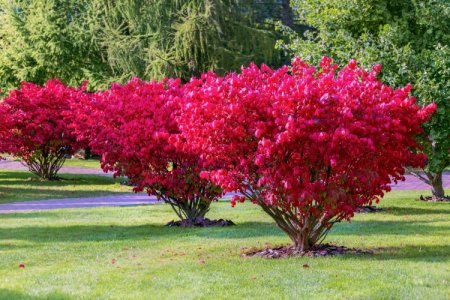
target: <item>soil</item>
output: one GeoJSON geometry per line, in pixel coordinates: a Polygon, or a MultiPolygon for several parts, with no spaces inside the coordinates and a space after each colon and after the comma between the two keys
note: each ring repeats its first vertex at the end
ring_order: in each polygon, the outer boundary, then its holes
{"type": "Polygon", "coordinates": [[[215,227],[215,226],[219,227],[232,226],[236,224],[230,220],[219,219],[217,220],[211,220],[207,218],[196,218],[193,220],[184,220],[172,221],[166,224],[166,226],[171,227],[215,227]]]}
{"type": "Polygon", "coordinates": [[[307,251],[300,251],[296,249],[293,245],[283,246],[272,248],[266,248],[262,250],[256,250],[252,249],[248,250],[244,249],[242,256],[245,257],[258,257],[274,259],[279,258],[284,258],[300,256],[315,257],[329,256],[347,254],[347,253],[356,254],[373,254],[373,252],[369,250],[358,249],[354,248],[349,248],[342,246],[338,246],[330,244],[320,244],[307,251]]]}
{"type": "Polygon", "coordinates": [[[357,213],[374,213],[383,211],[383,209],[381,208],[375,207],[377,206],[373,206],[365,205],[367,206],[362,206],[356,209],[358,210],[354,211],[357,213]]]}

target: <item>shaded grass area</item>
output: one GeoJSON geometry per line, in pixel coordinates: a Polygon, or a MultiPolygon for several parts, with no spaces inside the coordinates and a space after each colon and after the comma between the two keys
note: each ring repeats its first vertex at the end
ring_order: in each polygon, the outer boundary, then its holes
{"type": "Polygon", "coordinates": [[[56,181],[42,181],[30,173],[25,171],[0,170],[0,203],[6,203],[11,202],[63,198],[70,198],[96,196],[130,192],[130,187],[120,185],[120,179],[114,179],[106,176],[61,174],[62,180],[56,181]]]}
{"type": "Polygon", "coordinates": [[[267,244],[274,246],[290,243],[288,239],[257,206],[246,203],[232,209],[227,202],[214,203],[208,217],[232,219],[238,226],[219,228],[169,228],[162,225],[176,217],[167,205],[116,208],[74,209],[0,215],[0,298],[11,299],[205,299],[403,299],[448,299],[450,295],[450,203],[429,203],[414,201],[423,191],[411,192],[397,191],[389,194],[380,206],[385,208],[384,212],[372,214],[358,214],[351,223],[337,224],[325,241],[335,244],[374,250],[375,255],[350,255],[316,258],[297,258],[274,260],[240,257],[243,247],[263,247],[267,244]],[[25,269],[18,269],[19,263],[25,263],[25,269]]]}

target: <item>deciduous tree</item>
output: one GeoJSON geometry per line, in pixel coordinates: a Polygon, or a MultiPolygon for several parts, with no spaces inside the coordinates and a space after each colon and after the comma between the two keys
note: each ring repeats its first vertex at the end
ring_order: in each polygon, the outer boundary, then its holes
{"type": "Polygon", "coordinates": [[[446,0],[401,0],[397,1],[381,0],[372,1],[358,0],[335,0],[331,1],[311,0],[294,0],[293,5],[297,10],[301,23],[313,26],[313,30],[301,37],[292,32],[292,39],[283,48],[311,63],[317,63],[323,55],[331,56],[337,63],[344,63],[353,58],[357,59],[365,68],[377,63],[383,64],[383,70],[380,74],[381,79],[392,86],[399,87],[410,83],[414,85],[413,95],[417,96],[419,104],[423,106],[433,102],[437,104],[437,110],[430,121],[424,124],[425,134],[418,137],[428,158],[423,174],[410,167],[410,171],[431,186],[433,198],[437,200],[445,200],[445,194],[442,182],[442,173],[450,164],[450,9],[450,2],[446,0]]]}

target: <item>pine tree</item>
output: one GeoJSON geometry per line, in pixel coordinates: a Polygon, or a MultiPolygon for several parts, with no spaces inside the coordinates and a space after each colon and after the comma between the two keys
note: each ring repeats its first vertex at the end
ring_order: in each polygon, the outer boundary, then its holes
{"type": "Polygon", "coordinates": [[[257,18],[259,6],[255,6],[253,0],[34,0],[0,0],[0,84],[5,91],[18,85],[22,80],[42,84],[51,78],[58,78],[66,84],[77,85],[88,79],[90,89],[107,88],[112,81],[126,82],[134,75],[146,80],[174,76],[181,77],[185,80],[204,71],[212,69],[219,73],[236,70],[252,61],[277,66],[280,62],[280,52],[273,49],[277,39],[273,24],[257,18]]]}
{"type": "Polygon", "coordinates": [[[67,84],[79,85],[83,80],[87,79],[94,83],[100,81],[99,78],[107,76],[109,67],[102,58],[100,50],[92,41],[86,21],[86,9],[90,1],[86,0],[46,0],[40,1],[0,0],[0,85],[5,90],[18,86],[22,80],[42,84],[51,78],[59,78],[67,84]]]}
{"type": "Polygon", "coordinates": [[[176,76],[185,79],[211,69],[221,73],[237,69],[251,61],[261,63],[276,64],[280,54],[273,49],[277,38],[272,27],[256,22],[253,13],[253,1],[223,0],[159,0],[155,1],[137,0],[110,1],[106,0],[98,0],[93,3],[91,13],[91,23],[95,25],[95,39],[105,52],[108,62],[113,69],[118,81],[123,81],[135,75],[145,79],[153,79],[169,76],[176,76]]]}

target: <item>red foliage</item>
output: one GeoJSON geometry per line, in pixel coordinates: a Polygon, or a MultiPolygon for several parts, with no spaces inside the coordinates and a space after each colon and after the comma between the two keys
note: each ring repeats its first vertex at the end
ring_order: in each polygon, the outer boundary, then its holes
{"type": "Polygon", "coordinates": [[[241,73],[219,77],[212,73],[205,74],[199,79],[193,79],[184,87],[186,96],[183,112],[179,118],[180,128],[192,147],[201,153],[209,172],[203,172],[202,176],[223,187],[225,191],[238,191],[244,195],[234,197],[233,202],[249,199],[263,207],[291,237],[299,248],[306,249],[324,236],[333,223],[352,217],[357,207],[377,201],[389,187],[391,180],[403,180],[404,165],[421,166],[424,162],[425,156],[414,152],[418,148],[414,136],[422,132],[421,125],[435,109],[435,104],[421,109],[409,95],[412,86],[394,89],[376,80],[379,65],[371,71],[361,70],[353,60],[338,73],[330,58],[324,58],[318,70],[297,59],[293,61],[292,66],[273,70],[264,65],[260,68],[254,65],[243,69],[241,73]]]}
{"type": "MultiPolygon", "coordinates": [[[[86,98],[77,105],[75,111],[78,118],[76,127],[80,138],[89,140],[92,151],[102,155],[102,167],[104,171],[113,171],[116,176],[121,175],[127,176],[133,185],[136,192],[144,190],[176,206],[187,204],[198,205],[205,208],[203,215],[208,209],[209,203],[221,195],[221,190],[209,182],[199,177],[199,155],[191,151],[187,151],[182,143],[173,143],[180,140],[176,117],[179,113],[179,106],[181,94],[180,80],[167,80],[160,82],[143,82],[136,78],[124,85],[114,84],[110,90],[97,93],[90,98],[86,98]]],[[[191,212],[195,215],[178,215],[182,218],[192,218],[197,217],[196,212],[191,212]]]]}
{"type": "Polygon", "coordinates": [[[53,179],[67,155],[72,154],[83,146],[77,141],[73,130],[69,128],[70,121],[65,117],[72,101],[84,92],[80,89],[65,86],[59,80],[50,80],[43,87],[28,83],[22,83],[20,88],[11,92],[0,105],[0,110],[3,118],[0,122],[0,136],[3,142],[2,150],[22,159],[34,173],[46,179],[53,179]]]}
{"type": "Polygon", "coordinates": [[[7,151],[8,147],[7,137],[7,133],[9,125],[9,120],[10,122],[9,116],[4,106],[0,104],[0,156],[0,160],[4,159],[1,155],[3,153],[7,151]]]}

